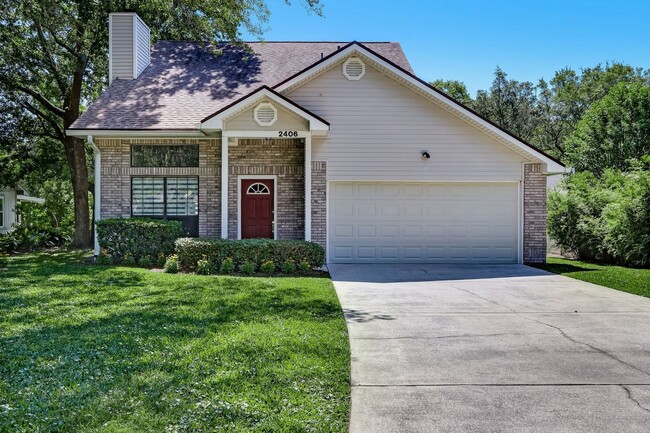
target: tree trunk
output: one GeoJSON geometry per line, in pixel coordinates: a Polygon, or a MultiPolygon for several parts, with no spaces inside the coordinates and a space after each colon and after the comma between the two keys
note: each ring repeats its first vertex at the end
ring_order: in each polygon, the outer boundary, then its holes
{"type": "Polygon", "coordinates": [[[65,137],[65,146],[66,154],[71,171],[72,184],[74,199],[75,233],[72,246],[80,248],[90,248],[92,244],[90,228],[90,219],[88,195],[89,187],[88,170],[86,160],[85,144],[81,139],[73,137],[65,137]]]}

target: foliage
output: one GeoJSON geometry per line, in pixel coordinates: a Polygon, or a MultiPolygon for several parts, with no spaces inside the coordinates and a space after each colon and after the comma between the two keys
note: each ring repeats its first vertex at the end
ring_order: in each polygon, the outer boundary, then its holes
{"type": "Polygon", "coordinates": [[[614,289],[623,291],[650,298],[650,269],[638,269],[619,266],[588,263],[582,261],[556,258],[548,258],[546,264],[532,265],[550,272],[563,275],[614,289]]]}
{"type": "Polygon", "coordinates": [[[204,258],[198,261],[197,260],[196,269],[196,273],[200,275],[211,275],[216,273],[216,267],[213,262],[204,258]]]}
{"type": "Polygon", "coordinates": [[[472,99],[464,83],[456,80],[445,80],[439,79],[430,83],[432,86],[445,93],[457,101],[465,105],[471,105],[472,99]]]}
{"type": "Polygon", "coordinates": [[[304,260],[317,266],[324,264],[325,256],[323,248],[319,245],[312,242],[293,240],[250,239],[244,240],[232,240],[197,238],[181,238],[176,241],[176,251],[178,255],[181,267],[185,270],[193,270],[198,260],[205,257],[215,263],[222,263],[226,258],[231,258],[237,267],[247,261],[252,262],[258,269],[263,260],[271,260],[275,263],[283,263],[287,260],[304,260]]]}
{"type": "Polygon", "coordinates": [[[576,129],[566,142],[566,147],[568,162],[578,171],[588,170],[600,176],[608,168],[623,170],[628,170],[632,161],[636,160],[650,153],[650,87],[637,82],[630,83],[622,82],[612,88],[610,92],[602,99],[592,105],[578,124],[576,129]]]}
{"type": "Polygon", "coordinates": [[[101,250],[99,254],[96,259],[96,264],[100,265],[104,265],[104,266],[113,264],[113,259],[105,250],[101,250]]]}
{"type": "Polygon", "coordinates": [[[166,262],[167,258],[165,254],[163,253],[159,253],[157,257],[156,266],[159,268],[163,268],[166,262]]]}
{"type": "Polygon", "coordinates": [[[114,218],[97,221],[97,229],[99,244],[104,249],[115,259],[121,261],[126,254],[130,254],[137,260],[145,256],[157,256],[161,254],[167,255],[174,252],[174,243],[182,234],[182,224],[177,221],[169,221],[156,219],[136,218],[114,218]]]}
{"type": "Polygon", "coordinates": [[[179,271],[179,265],[178,256],[174,255],[170,255],[172,256],[168,257],[164,265],[163,269],[165,273],[174,274],[178,273],[179,271]]]}
{"type": "Polygon", "coordinates": [[[235,269],[235,265],[233,259],[229,257],[225,259],[221,262],[221,264],[219,270],[221,274],[229,274],[233,273],[235,269]]]}
{"type": "Polygon", "coordinates": [[[0,432],[109,432],[136,433],[183,432],[346,432],[348,427],[350,360],[346,326],[331,280],[323,278],[295,278],[269,279],[234,277],[218,278],[186,274],[172,275],[135,268],[89,266],[78,263],[81,256],[66,254],[9,256],[0,280],[0,432]]]}
{"type": "Polygon", "coordinates": [[[246,275],[251,275],[255,273],[256,267],[255,263],[251,261],[247,260],[241,264],[239,268],[241,273],[245,274],[246,275]]]}
{"type": "Polygon", "coordinates": [[[548,229],[550,235],[560,247],[574,253],[581,259],[641,266],[650,266],[650,170],[639,170],[624,172],[608,169],[600,179],[590,172],[579,172],[563,181],[562,188],[549,193],[548,210],[548,229]]]}
{"type": "Polygon", "coordinates": [[[136,264],[136,260],[132,253],[128,252],[122,257],[121,263],[122,265],[127,266],[133,266],[136,264]]]}
{"type": "Polygon", "coordinates": [[[141,257],[138,262],[138,265],[145,268],[149,268],[153,266],[153,260],[151,256],[150,255],[146,255],[146,256],[141,257]]]}
{"type": "Polygon", "coordinates": [[[305,274],[306,274],[312,270],[312,267],[310,263],[306,260],[302,260],[299,264],[299,269],[300,273],[305,274]]]}
{"type": "Polygon", "coordinates": [[[275,264],[274,264],[273,260],[269,259],[262,261],[259,268],[262,273],[268,274],[272,274],[275,272],[276,268],[275,264]]]}
{"type": "Polygon", "coordinates": [[[288,259],[283,262],[282,267],[282,272],[286,274],[294,274],[296,271],[296,264],[294,260],[292,259],[288,259]]]}

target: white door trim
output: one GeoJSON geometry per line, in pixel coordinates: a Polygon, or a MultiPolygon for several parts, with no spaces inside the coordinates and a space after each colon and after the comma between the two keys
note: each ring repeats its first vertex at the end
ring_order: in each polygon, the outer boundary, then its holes
{"type": "Polygon", "coordinates": [[[278,188],[277,175],[238,175],[237,180],[237,239],[241,239],[241,208],[242,180],[258,179],[263,180],[273,180],[274,184],[273,189],[274,193],[273,201],[274,199],[273,222],[274,228],[273,239],[277,239],[277,233],[278,229],[277,220],[277,206],[278,202],[277,200],[278,188]]]}

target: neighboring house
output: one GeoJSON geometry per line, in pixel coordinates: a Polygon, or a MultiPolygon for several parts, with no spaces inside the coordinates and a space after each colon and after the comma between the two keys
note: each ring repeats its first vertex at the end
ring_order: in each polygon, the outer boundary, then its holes
{"type": "Polygon", "coordinates": [[[26,189],[20,185],[15,188],[4,188],[0,187],[0,234],[4,234],[13,230],[13,225],[19,221],[19,216],[16,211],[16,204],[21,201],[40,203],[40,204],[44,203],[44,199],[30,196],[26,189]]]}
{"type": "Polygon", "coordinates": [[[488,263],[543,262],[546,255],[546,173],[564,172],[562,163],[517,138],[417,78],[398,43],[277,42],[249,43],[250,51],[226,45],[208,49],[192,43],[160,41],[149,49],[149,30],[135,13],[114,13],[109,17],[110,86],[66,132],[92,142],[96,153],[96,218],[142,216],[183,220],[188,234],[232,239],[258,237],[311,240],[325,246],[329,263],[433,262],[488,263]]]}

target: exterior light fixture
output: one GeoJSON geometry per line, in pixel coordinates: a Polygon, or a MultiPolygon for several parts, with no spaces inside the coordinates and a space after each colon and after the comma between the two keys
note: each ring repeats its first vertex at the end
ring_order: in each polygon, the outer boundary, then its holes
{"type": "Polygon", "coordinates": [[[431,157],[429,152],[425,150],[426,151],[422,151],[421,156],[423,160],[431,159],[429,158],[431,157]]]}

